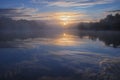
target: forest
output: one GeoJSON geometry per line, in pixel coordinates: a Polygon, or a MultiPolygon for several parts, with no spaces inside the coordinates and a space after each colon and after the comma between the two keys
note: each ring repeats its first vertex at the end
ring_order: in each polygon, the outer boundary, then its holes
{"type": "Polygon", "coordinates": [[[4,17],[0,17],[0,31],[10,31],[8,32],[13,31],[22,31],[20,32],[24,31],[28,32],[26,31],[34,31],[35,30],[36,31],[44,28],[45,25],[46,27],[46,24],[44,22],[40,21],[39,22],[32,20],[21,20],[23,19],[19,20],[13,20],[12,18],[4,17]]]}
{"type": "Polygon", "coordinates": [[[102,19],[98,22],[94,22],[86,23],[85,22],[81,23],[77,26],[79,30],[103,30],[101,31],[110,30],[119,31],[120,29],[120,14],[116,13],[118,14],[113,15],[111,14],[106,16],[106,18],[102,19]]]}

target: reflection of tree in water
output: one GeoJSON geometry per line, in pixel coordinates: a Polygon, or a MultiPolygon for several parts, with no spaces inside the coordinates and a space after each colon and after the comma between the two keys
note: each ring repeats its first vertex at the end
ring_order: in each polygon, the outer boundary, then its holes
{"type": "Polygon", "coordinates": [[[106,46],[111,46],[115,48],[119,47],[120,45],[120,33],[118,32],[108,32],[98,31],[100,32],[92,31],[94,32],[90,31],[83,31],[79,32],[80,39],[81,38],[82,38],[86,36],[88,36],[89,39],[94,40],[94,41],[98,39],[99,40],[105,43],[106,46]]]}

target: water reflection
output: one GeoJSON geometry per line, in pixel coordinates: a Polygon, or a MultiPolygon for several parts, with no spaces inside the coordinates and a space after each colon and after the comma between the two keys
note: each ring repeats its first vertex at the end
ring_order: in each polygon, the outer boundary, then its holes
{"type": "MultiPolygon", "coordinates": [[[[60,34],[58,38],[56,38],[53,42],[53,44],[63,46],[73,46],[78,45],[77,42],[78,44],[77,40],[80,39],[76,36],[71,35],[64,33],[62,34],[60,34]]],[[[80,43],[80,42],[79,41],[79,43],[80,43]]],[[[82,43],[82,42],[81,41],[81,43],[82,43]]]]}
{"type": "Polygon", "coordinates": [[[90,39],[94,41],[98,40],[103,42],[106,46],[113,47],[115,48],[120,47],[120,39],[119,35],[120,37],[120,32],[115,31],[117,32],[109,31],[80,31],[79,33],[78,31],[78,36],[81,38],[83,38],[87,36],[88,36],[88,39],[90,39]]]}
{"type": "Polygon", "coordinates": [[[29,43],[27,42],[32,43],[36,41],[37,43],[52,44],[62,46],[70,46],[79,45],[83,43],[84,43],[84,39],[93,40],[94,42],[98,40],[103,42],[105,45],[106,46],[110,47],[119,48],[120,46],[120,32],[116,32],[104,31],[49,31],[43,30],[39,32],[35,32],[31,33],[33,32],[28,33],[30,32],[23,34],[25,33],[18,33],[20,32],[14,33],[13,32],[5,33],[6,32],[2,33],[0,31],[0,45],[1,49],[3,46],[4,48],[7,47],[14,47],[18,45],[19,44],[21,44],[21,42],[24,42],[24,44],[29,43]],[[29,41],[24,41],[27,40],[29,41]]]}
{"type": "Polygon", "coordinates": [[[1,47],[5,46],[3,47],[5,48],[0,48],[0,80],[107,80],[105,79],[112,80],[118,80],[120,77],[119,78],[120,71],[119,73],[120,65],[120,49],[106,46],[102,44],[110,41],[110,44],[116,44],[116,41],[118,45],[117,47],[119,46],[119,37],[118,39],[119,33],[112,33],[112,34],[104,32],[79,32],[73,31],[73,33],[68,31],[66,31],[55,33],[52,30],[52,33],[47,31],[48,32],[44,31],[43,32],[38,34],[38,33],[22,35],[14,34],[8,38],[4,36],[1,36],[4,38],[0,40],[1,47]]]}

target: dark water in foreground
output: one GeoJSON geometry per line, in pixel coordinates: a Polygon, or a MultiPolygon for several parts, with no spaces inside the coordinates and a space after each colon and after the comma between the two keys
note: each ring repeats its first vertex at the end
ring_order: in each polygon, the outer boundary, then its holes
{"type": "Polygon", "coordinates": [[[36,32],[32,33],[28,32],[29,33],[1,33],[0,36],[1,36],[0,43],[0,80],[119,80],[120,78],[120,32],[108,32],[101,31],[97,32],[87,31],[83,31],[79,32],[75,31],[70,32],[68,31],[64,31],[60,32],[56,31],[39,31],[41,32],[36,32]]]}

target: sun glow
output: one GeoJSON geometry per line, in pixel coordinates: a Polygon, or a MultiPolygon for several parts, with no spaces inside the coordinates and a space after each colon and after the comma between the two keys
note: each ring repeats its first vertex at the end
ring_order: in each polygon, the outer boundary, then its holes
{"type": "Polygon", "coordinates": [[[68,24],[67,22],[63,22],[63,24],[64,26],[68,24]]]}
{"type": "Polygon", "coordinates": [[[82,18],[86,15],[82,13],[72,12],[58,12],[60,13],[56,13],[54,17],[55,17],[55,19],[59,21],[60,24],[64,27],[69,27],[70,24],[78,23],[85,20],[85,17],[84,19],[82,18]]]}
{"type": "Polygon", "coordinates": [[[62,25],[66,26],[67,25],[70,23],[70,17],[72,16],[70,16],[63,15],[59,17],[59,19],[62,25]]]}
{"type": "Polygon", "coordinates": [[[71,16],[60,16],[60,20],[64,21],[68,21],[70,17],[71,16]]]}

